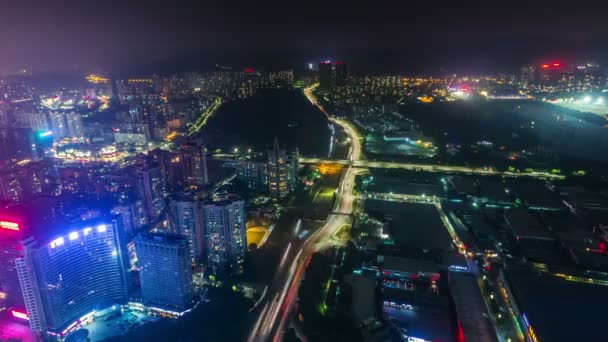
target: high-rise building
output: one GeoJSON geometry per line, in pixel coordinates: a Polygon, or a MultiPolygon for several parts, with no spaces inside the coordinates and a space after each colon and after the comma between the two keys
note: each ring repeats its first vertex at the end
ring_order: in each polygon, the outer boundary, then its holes
{"type": "Polygon", "coordinates": [[[346,63],[342,61],[337,61],[335,65],[335,84],[338,86],[342,86],[346,85],[348,76],[346,63]]]}
{"type": "Polygon", "coordinates": [[[159,235],[143,234],[136,237],[134,242],[137,255],[140,275],[142,299],[147,305],[158,306],[170,309],[186,309],[193,303],[194,294],[188,241],[184,238],[176,235],[159,235]]]}
{"type": "Polygon", "coordinates": [[[82,120],[82,118],[80,114],[76,112],[70,112],[65,114],[65,117],[67,126],[68,136],[71,138],[82,138],[84,135],[84,130],[82,120]]]}
{"type": "Polygon", "coordinates": [[[208,177],[206,155],[205,148],[201,141],[193,141],[181,146],[180,151],[180,159],[182,164],[185,183],[188,186],[194,186],[199,187],[208,184],[208,177]]]}
{"type": "Polygon", "coordinates": [[[185,196],[176,195],[170,202],[170,222],[172,231],[181,236],[185,237],[188,242],[189,255],[193,263],[198,262],[203,257],[204,249],[204,236],[203,217],[201,203],[191,196],[185,196]]]}
{"type": "Polygon", "coordinates": [[[20,312],[24,310],[23,303],[23,296],[22,296],[15,264],[15,260],[22,256],[21,240],[22,238],[22,225],[15,221],[13,217],[6,218],[0,215],[0,306],[10,308],[15,308],[20,309],[20,312]]]}
{"type": "Polygon", "coordinates": [[[16,260],[17,269],[31,328],[34,332],[55,334],[63,336],[78,328],[78,321],[85,320],[92,315],[93,311],[124,303],[127,299],[127,287],[123,259],[122,234],[116,221],[98,219],[65,226],[59,223],[45,223],[36,232],[23,240],[23,257],[16,260]],[[57,227],[68,227],[63,229],[57,227]]]}
{"type": "Polygon", "coordinates": [[[8,161],[9,160],[20,161],[28,159],[29,160],[35,159],[36,153],[36,147],[32,130],[30,128],[12,127],[13,128],[0,129],[0,160],[8,161]]]}
{"type": "Polygon", "coordinates": [[[55,112],[50,112],[49,115],[51,130],[53,134],[54,139],[59,140],[65,138],[68,134],[68,130],[66,122],[64,113],[59,111],[55,112]]]}
{"type": "Polygon", "coordinates": [[[203,220],[205,232],[205,238],[207,245],[207,250],[206,250],[208,266],[214,274],[237,273],[242,272],[247,249],[245,211],[245,205],[243,200],[234,195],[225,198],[213,201],[206,202],[203,206],[203,220]]]}
{"type": "Polygon", "coordinates": [[[160,218],[164,211],[165,207],[163,185],[161,172],[159,166],[146,164],[139,171],[138,189],[140,197],[145,201],[148,217],[150,222],[155,222],[160,218]]]}
{"type": "Polygon", "coordinates": [[[25,195],[24,190],[20,181],[17,174],[11,170],[10,170],[0,173],[0,200],[18,203],[25,199],[25,195]]]}
{"type": "Polygon", "coordinates": [[[42,133],[46,132],[50,130],[49,124],[45,113],[43,112],[34,111],[30,113],[29,114],[29,124],[31,128],[33,131],[38,133],[42,133]]]}
{"type": "Polygon", "coordinates": [[[333,74],[332,65],[330,61],[323,61],[319,63],[319,80],[320,86],[321,88],[325,88],[327,89],[333,87],[333,74]]]}
{"type": "Polygon", "coordinates": [[[279,148],[278,142],[275,138],[274,148],[267,151],[267,178],[269,194],[272,199],[277,200],[285,198],[289,193],[295,189],[297,182],[298,158],[298,153],[297,151],[289,158],[286,150],[279,148]]]}
{"type": "Polygon", "coordinates": [[[248,188],[254,191],[265,191],[268,189],[267,168],[267,164],[262,161],[257,161],[246,159],[242,160],[235,160],[235,167],[237,171],[237,178],[246,184],[248,188]]]}

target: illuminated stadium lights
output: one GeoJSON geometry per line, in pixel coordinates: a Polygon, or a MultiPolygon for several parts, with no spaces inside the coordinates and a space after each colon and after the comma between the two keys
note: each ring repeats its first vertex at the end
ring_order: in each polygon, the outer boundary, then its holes
{"type": "Polygon", "coordinates": [[[7,221],[0,221],[0,228],[3,229],[17,231],[21,230],[20,229],[19,224],[15,222],[7,221]]]}

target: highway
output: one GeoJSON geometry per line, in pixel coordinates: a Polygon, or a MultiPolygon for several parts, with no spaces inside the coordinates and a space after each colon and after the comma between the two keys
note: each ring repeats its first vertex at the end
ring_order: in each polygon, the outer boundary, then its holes
{"type": "Polygon", "coordinates": [[[210,117],[218,110],[222,103],[222,97],[216,96],[213,102],[199,117],[195,122],[189,129],[189,137],[199,132],[207,123],[210,117]]]}
{"type": "Polygon", "coordinates": [[[518,173],[506,171],[499,171],[489,168],[461,166],[430,164],[409,163],[399,162],[371,161],[367,160],[336,160],[317,158],[305,158],[303,157],[298,160],[302,164],[338,164],[350,166],[358,168],[389,168],[430,172],[457,173],[461,173],[479,175],[497,175],[509,177],[524,177],[563,180],[566,176],[542,172],[518,173]]]}
{"type": "MultiPolygon", "coordinates": [[[[257,317],[246,341],[281,341],[290,313],[297,298],[298,288],[308,262],[314,253],[331,246],[335,242],[332,238],[344,224],[350,224],[350,217],[356,197],[352,194],[356,175],[365,169],[348,166],[343,171],[336,195],[333,213],[328,216],[324,225],[303,241],[298,241],[295,237],[286,247],[274,279],[266,292],[265,299],[257,305],[261,310],[255,310],[257,317]]],[[[354,127],[349,123],[339,119],[332,118],[318,102],[312,92],[318,85],[304,89],[304,93],[311,103],[316,106],[326,115],[328,120],[342,127],[351,138],[351,144],[348,154],[348,159],[353,162],[361,160],[362,155],[361,138],[354,127]]]]}

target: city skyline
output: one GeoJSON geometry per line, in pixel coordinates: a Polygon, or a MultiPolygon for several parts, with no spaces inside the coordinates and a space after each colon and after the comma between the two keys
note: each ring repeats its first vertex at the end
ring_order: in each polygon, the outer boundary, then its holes
{"type": "Polygon", "coordinates": [[[325,341],[490,342],[606,341],[602,308],[608,305],[608,109],[608,32],[603,12],[597,7],[568,3],[431,3],[380,2],[361,7],[351,3],[202,3],[191,1],[66,1],[62,4],[27,0],[0,7],[0,183],[0,340],[32,342],[91,341],[174,341],[321,342],[325,341]]]}
{"type": "Polygon", "coordinates": [[[101,69],[116,72],[168,69],[178,66],[191,68],[208,67],[221,63],[260,67],[281,66],[303,66],[308,62],[329,57],[353,61],[352,65],[359,69],[380,72],[408,70],[418,73],[444,69],[453,73],[460,70],[483,72],[489,69],[509,70],[525,61],[546,58],[573,60],[587,56],[600,62],[608,58],[608,53],[601,43],[607,29],[597,23],[601,12],[590,6],[564,6],[559,3],[543,4],[509,4],[496,9],[475,3],[441,3],[430,6],[393,3],[363,7],[347,3],[289,6],[253,5],[236,2],[234,6],[208,5],[190,1],[180,1],[170,6],[166,3],[130,1],[118,3],[111,2],[89,6],[76,1],[70,1],[60,8],[44,2],[27,1],[7,6],[0,15],[0,37],[6,43],[0,73],[11,73],[23,68],[46,72],[97,70],[101,69]]]}

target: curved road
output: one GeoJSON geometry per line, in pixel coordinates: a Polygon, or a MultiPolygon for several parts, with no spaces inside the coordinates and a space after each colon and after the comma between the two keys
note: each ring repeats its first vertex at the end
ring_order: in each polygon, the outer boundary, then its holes
{"type": "MultiPolygon", "coordinates": [[[[343,172],[336,195],[333,214],[329,215],[324,225],[304,241],[295,240],[286,247],[274,280],[266,293],[265,300],[259,304],[260,310],[255,310],[257,317],[248,337],[248,341],[281,341],[283,332],[290,313],[297,298],[297,291],[305,269],[308,262],[314,253],[332,245],[332,236],[344,225],[349,223],[355,199],[353,192],[356,175],[363,170],[349,165],[343,172]]],[[[343,120],[332,118],[316,100],[313,91],[318,84],[304,90],[305,95],[313,105],[317,106],[326,116],[328,120],[342,127],[352,140],[347,159],[351,162],[360,161],[362,154],[361,138],[354,127],[349,123],[343,120]]]]}

